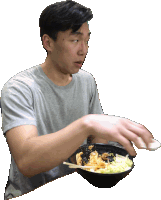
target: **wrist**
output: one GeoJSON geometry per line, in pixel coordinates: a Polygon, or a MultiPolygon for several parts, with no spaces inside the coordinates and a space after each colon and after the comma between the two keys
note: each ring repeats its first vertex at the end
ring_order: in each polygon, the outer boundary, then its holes
{"type": "Polygon", "coordinates": [[[96,135],[94,128],[93,114],[88,114],[90,115],[87,115],[82,118],[84,127],[85,127],[85,133],[87,138],[90,136],[95,137],[96,135]]]}

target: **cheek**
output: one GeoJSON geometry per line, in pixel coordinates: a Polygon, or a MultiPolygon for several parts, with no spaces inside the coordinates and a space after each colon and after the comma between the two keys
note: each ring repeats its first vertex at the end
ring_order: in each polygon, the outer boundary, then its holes
{"type": "Polygon", "coordinates": [[[62,42],[58,47],[58,44],[56,48],[57,50],[57,61],[58,59],[60,63],[69,64],[73,63],[76,59],[77,61],[77,50],[76,46],[75,46],[69,42],[67,41],[62,41],[62,42]]]}
{"type": "Polygon", "coordinates": [[[61,46],[57,45],[56,46],[53,52],[54,58],[55,60],[59,60],[60,57],[61,59],[61,55],[63,51],[63,48],[61,46]]]}
{"type": "Polygon", "coordinates": [[[76,49],[74,48],[67,48],[69,49],[64,49],[64,57],[66,61],[71,62],[72,60],[72,62],[76,60],[77,59],[76,56],[77,58],[76,53],[76,49]]]}

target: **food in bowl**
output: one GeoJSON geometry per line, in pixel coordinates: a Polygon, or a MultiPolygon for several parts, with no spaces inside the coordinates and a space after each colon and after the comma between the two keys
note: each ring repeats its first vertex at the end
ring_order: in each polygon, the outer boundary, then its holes
{"type": "MultiPolygon", "coordinates": [[[[92,172],[98,173],[107,174],[119,173],[124,172],[130,169],[132,169],[131,168],[133,164],[132,160],[128,158],[128,154],[125,156],[121,156],[123,155],[116,154],[116,156],[112,153],[105,152],[101,154],[100,154],[95,150],[96,151],[92,151],[89,156],[88,162],[83,161],[82,157],[83,153],[84,152],[80,152],[76,154],[76,159],[77,165],[90,166],[91,166],[91,170],[90,168],[85,168],[85,170],[92,172]],[[111,162],[110,163],[109,157],[113,157],[113,161],[111,162]]],[[[93,147],[92,145],[87,148],[91,150],[93,147]]]]}

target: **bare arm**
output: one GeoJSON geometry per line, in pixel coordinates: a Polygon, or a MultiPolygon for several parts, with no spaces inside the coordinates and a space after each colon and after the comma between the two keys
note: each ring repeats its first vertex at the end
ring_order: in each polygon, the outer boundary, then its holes
{"type": "Polygon", "coordinates": [[[30,125],[22,126],[12,129],[6,133],[7,138],[10,150],[21,173],[28,177],[31,177],[35,175],[49,170],[59,165],[60,164],[72,155],[88,136],[92,135],[94,138],[93,143],[97,142],[112,141],[120,143],[129,153],[131,155],[135,156],[136,154],[135,150],[129,141],[133,141],[138,148],[141,148],[138,138],[141,137],[147,146],[151,142],[153,137],[151,133],[142,125],[131,121],[127,119],[113,116],[101,115],[96,115],[88,115],[77,120],[69,125],[63,129],[57,132],[42,136],[38,136],[36,127],[30,125]]]}
{"type": "Polygon", "coordinates": [[[93,144],[95,142],[99,142],[106,143],[106,141],[110,141],[117,142],[123,146],[124,146],[127,151],[128,151],[130,155],[135,156],[136,152],[132,145],[131,141],[134,142],[135,146],[138,148],[142,148],[140,142],[139,138],[141,137],[146,145],[146,146],[148,150],[148,146],[152,141],[153,137],[149,130],[144,126],[128,119],[114,116],[104,115],[98,115],[92,114],[88,116],[92,133],[94,138],[93,140],[93,144]]]}
{"type": "Polygon", "coordinates": [[[75,152],[88,136],[89,132],[85,116],[77,120],[69,125],[63,129],[57,132],[42,136],[38,136],[37,129],[35,126],[30,125],[20,126],[9,130],[6,134],[8,144],[15,161],[21,173],[28,177],[31,177],[35,175],[49,170],[57,166],[67,159],[75,152]]]}

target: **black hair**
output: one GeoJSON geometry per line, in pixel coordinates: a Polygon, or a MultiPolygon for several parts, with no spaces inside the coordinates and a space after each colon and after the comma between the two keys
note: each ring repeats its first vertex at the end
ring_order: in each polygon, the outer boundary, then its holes
{"type": "Polygon", "coordinates": [[[46,34],[50,36],[55,42],[57,39],[57,35],[59,31],[65,31],[71,29],[72,29],[72,32],[76,32],[82,25],[84,23],[90,21],[93,17],[93,15],[91,9],[84,6],[76,2],[69,0],[67,1],[63,1],[52,4],[46,7],[42,12],[39,19],[40,35],[41,39],[44,34],[46,34]]]}

